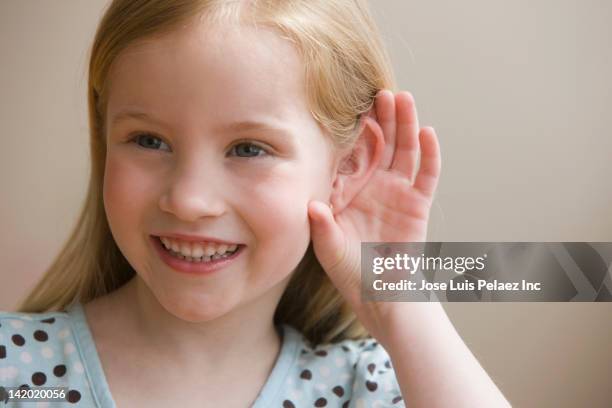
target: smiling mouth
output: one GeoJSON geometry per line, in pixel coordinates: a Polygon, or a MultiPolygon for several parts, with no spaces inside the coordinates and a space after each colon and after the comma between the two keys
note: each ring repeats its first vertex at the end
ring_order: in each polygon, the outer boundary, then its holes
{"type": "Polygon", "coordinates": [[[245,245],[241,244],[237,244],[235,249],[231,250],[227,250],[223,253],[216,253],[209,255],[204,254],[200,256],[188,256],[180,252],[175,251],[171,248],[166,247],[163,242],[159,236],[154,236],[161,248],[167,252],[172,256],[178,259],[194,263],[213,263],[218,260],[226,259],[231,257],[242,249],[245,245]]]}

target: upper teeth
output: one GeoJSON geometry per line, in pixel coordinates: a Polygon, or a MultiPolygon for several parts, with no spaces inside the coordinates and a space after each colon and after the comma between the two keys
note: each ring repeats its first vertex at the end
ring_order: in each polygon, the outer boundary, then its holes
{"type": "Polygon", "coordinates": [[[233,245],[209,243],[196,243],[183,241],[172,238],[160,237],[163,244],[168,249],[181,254],[187,257],[198,258],[205,256],[209,257],[217,254],[221,255],[225,253],[234,251],[237,247],[234,243],[233,245]]]}

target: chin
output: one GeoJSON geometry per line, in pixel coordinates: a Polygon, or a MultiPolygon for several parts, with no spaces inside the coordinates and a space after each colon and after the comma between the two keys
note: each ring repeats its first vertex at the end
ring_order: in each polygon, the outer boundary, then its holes
{"type": "Polygon", "coordinates": [[[198,297],[180,296],[176,298],[166,299],[158,299],[162,307],[169,313],[175,317],[184,321],[195,323],[207,322],[218,318],[228,313],[228,302],[221,302],[217,299],[211,298],[202,299],[202,295],[198,297]]]}

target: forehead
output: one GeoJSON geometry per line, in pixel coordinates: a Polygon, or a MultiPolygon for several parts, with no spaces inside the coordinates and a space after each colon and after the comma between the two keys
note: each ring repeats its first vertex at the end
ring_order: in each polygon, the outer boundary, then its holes
{"type": "Polygon", "coordinates": [[[267,117],[274,121],[307,122],[314,124],[307,104],[302,63],[298,53],[288,41],[269,28],[241,25],[211,26],[206,23],[194,20],[169,33],[140,41],[129,46],[120,53],[111,67],[109,78],[107,121],[109,125],[116,115],[127,109],[144,111],[162,120],[186,126],[215,122],[234,122],[246,119],[263,119],[267,117]]]}

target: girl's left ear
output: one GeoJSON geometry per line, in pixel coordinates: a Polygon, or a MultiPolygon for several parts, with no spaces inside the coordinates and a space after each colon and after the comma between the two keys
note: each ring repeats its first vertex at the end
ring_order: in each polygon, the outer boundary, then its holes
{"type": "Polygon", "coordinates": [[[360,126],[359,135],[354,145],[350,151],[342,155],[337,166],[335,177],[332,187],[330,201],[333,206],[333,213],[341,212],[365,186],[374,172],[378,167],[381,160],[385,145],[384,137],[382,129],[376,119],[375,115],[370,112],[366,115],[362,115],[360,126]]]}

